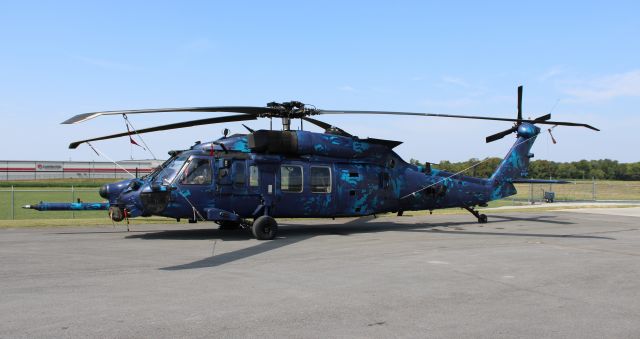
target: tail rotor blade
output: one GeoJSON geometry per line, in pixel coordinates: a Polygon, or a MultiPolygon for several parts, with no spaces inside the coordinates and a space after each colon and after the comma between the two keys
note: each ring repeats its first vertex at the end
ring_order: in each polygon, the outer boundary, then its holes
{"type": "Polygon", "coordinates": [[[521,85],[519,86],[518,87],[518,97],[517,110],[518,108],[517,116],[518,122],[522,121],[522,102],[523,86],[521,85]]]}
{"type": "Polygon", "coordinates": [[[551,120],[551,113],[544,115],[537,118],[533,120],[533,123],[537,123],[549,120],[550,118],[551,120]]]}
{"type": "Polygon", "coordinates": [[[486,138],[486,143],[488,143],[501,139],[506,136],[516,131],[517,129],[517,127],[513,127],[511,128],[506,130],[492,135],[487,137],[486,138]]]}

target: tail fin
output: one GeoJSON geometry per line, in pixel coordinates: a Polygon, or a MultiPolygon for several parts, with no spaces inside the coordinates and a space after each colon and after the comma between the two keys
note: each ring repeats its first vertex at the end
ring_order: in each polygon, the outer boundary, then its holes
{"type": "Polygon", "coordinates": [[[500,199],[517,193],[513,184],[513,180],[528,176],[529,159],[533,157],[530,151],[540,130],[539,128],[532,124],[528,123],[524,123],[517,127],[517,140],[488,181],[492,183],[493,189],[491,200],[500,199]]]}
{"type": "Polygon", "coordinates": [[[540,130],[540,129],[532,124],[524,123],[518,127],[517,140],[493,174],[490,179],[496,181],[501,181],[525,177],[528,175],[529,159],[534,156],[530,152],[530,151],[540,130]]]}

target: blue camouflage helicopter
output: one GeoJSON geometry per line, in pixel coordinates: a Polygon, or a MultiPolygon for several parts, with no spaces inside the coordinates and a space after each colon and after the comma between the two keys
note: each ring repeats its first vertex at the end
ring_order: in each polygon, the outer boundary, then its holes
{"type": "Polygon", "coordinates": [[[478,212],[476,207],[486,207],[488,202],[517,194],[513,183],[563,183],[562,181],[527,179],[528,164],[533,155],[530,150],[541,130],[536,124],[586,127],[598,131],[595,127],[580,123],[551,121],[551,115],[547,114],[534,119],[522,119],[522,85],[518,89],[517,119],[506,118],[405,112],[320,110],[297,101],[268,104],[264,107],[234,106],[152,109],[99,112],[79,114],[62,123],[74,124],[105,115],[123,115],[166,112],[231,112],[240,114],[175,123],[73,142],[69,147],[75,149],[82,143],[152,132],[202,125],[270,118],[282,118],[282,130],[253,130],[245,126],[250,133],[229,135],[227,130],[217,141],[196,143],[188,149],[169,152],[170,158],[147,176],[104,185],[98,193],[109,203],[41,203],[24,207],[39,210],[108,210],[110,218],[115,221],[155,215],[191,221],[214,221],[222,229],[249,228],[258,240],[274,239],[279,228],[275,218],[329,218],[362,216],[392,212],[400,215],[406,211],[461,207],[473,214],[480,223],[487,223],[487,216],[478,212]],[[515,132],[518,138],[490,178],[479,178],[439,170],[428,164],[419,166],[407,163],[392,150],[402,142],[370,138],[362,139],[334,126],[310,117],[335,114],[376,114],[473,119],[513,122],[513,127],[487,137],[485,142],[492,142],[515,132]],[[301,119],[325,129],[324,134],[291,129],[292,119],[301,119]]]}

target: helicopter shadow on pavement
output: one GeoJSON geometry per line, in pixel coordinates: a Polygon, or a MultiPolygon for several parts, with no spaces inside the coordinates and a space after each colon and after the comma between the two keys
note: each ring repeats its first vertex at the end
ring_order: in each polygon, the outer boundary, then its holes
{"type": "MultiPolygon", "coordinates": [[[[215,267],[253,256],[258,255],[319,236],[333,235],[348,236],[352,234],[385,232],[389,231],[410,232],[427,232],[441,234],[457,234],[462,235],[534,237],[609,240],[616,240],[613,238],[600,236],[573,234],[523,233],[484,231],[466,231],[462,226],[479,225],[475,220],[460,222],[443,222],[430,224],[420,223],[402,223],[387,221],[367,223],[375,218],[369,217],[362,217],[340,224],[286,225],[279,229],[279,235],[276,240],[261,242],[257,245],[205,258],[186,264],[160,268],[169,271],[215,267]]],[[[152,240],[171,239],[185,240],[220,239],[226,241],[251,240],[250,232],[244,231],[203,230],[195,230],[166,231],[133,235],[126,237],[152,240]]],[[[506,216],[492,216],[496,218],[488,225],[505,222],[522,221],[562,224],[575,224],[571,222],[556,220],[548,220],[555,216],[540,216],[521,218],[506,216]]]]}

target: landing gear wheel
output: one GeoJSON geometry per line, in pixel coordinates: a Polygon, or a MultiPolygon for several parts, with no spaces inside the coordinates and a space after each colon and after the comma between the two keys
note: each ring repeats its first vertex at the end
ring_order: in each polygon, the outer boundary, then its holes
{"type": "Polygon", "coordinates": [[[261,240],[270,240],[274,239],[277,232],[277,223],[275,219],[269,216],[261,216],[253,222],[252,228],[252,232],[256,239],[261,240]]]}
{"type": "Polygon", "coordinates": [[[220,222],[219,223],[219,230],[235,230],[239,228],[240,228],[240,224],[236,222],[230,221],[222,221],[220,222]]]}
{"type": "Polygon", "coordinates": [[[481,214],[472,206],[463,206],[462,208],[466,209],[468,211],[472,214],[477,218],[478,222],[482,224],[487,223],[487,217],[485,214],[481,214]]]}

